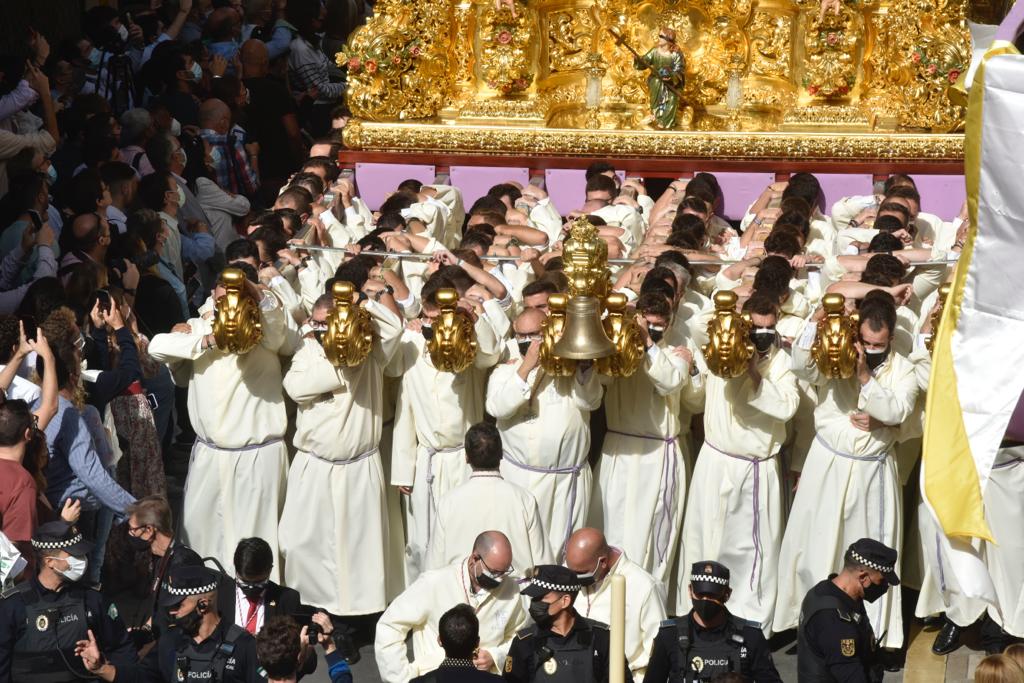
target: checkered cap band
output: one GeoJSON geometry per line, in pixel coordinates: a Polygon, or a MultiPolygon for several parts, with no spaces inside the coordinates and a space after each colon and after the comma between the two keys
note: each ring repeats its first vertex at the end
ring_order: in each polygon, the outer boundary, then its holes
{"type": "Polygon", "coordinates": [[[567,585],[551,583],[541,580],[535,579],[531,581],[531,585],[543,588],[549,591],[562,592],[577,592],[581,589],[579,585],[567,585]]]}
{"type": "Polygon", "coordinates": [[[691,582],[713,583],[725,586],[729,586],[729,581],[727,578],[715,576],[707,574],[692,574],[690,578],[691,582]]]}
{"type": "Polygon", "coordinates": [[[61,549],[70,547],[82,542],[84,537],[79,533],[69,539],[64,539],[56,541],[37,541],[34,539],[31,540],[32,547],[36,549],[47,550],[61,549]]]}
{"type": "Polygon", "coordinates": [[[162,588],[170,595],[181,597],[185,597],[213,592],[217,587],[216,581],[206,586],[192,587],[185,587],[177,588],[172,586],[165,581],[162,588]]]}
{"type": "Polygon", "coordinates": [[[851,551],[851,556],[855,561],[864,566],[884,574],[887,573],[893,573],[895,567],[882,565],[868,560],[855,551],[851,551]]]}

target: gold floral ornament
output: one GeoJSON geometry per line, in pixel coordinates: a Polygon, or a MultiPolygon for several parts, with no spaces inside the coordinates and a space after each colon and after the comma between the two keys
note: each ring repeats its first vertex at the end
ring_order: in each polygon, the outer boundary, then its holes
{"type": "Polygon", "coordinates": [[[542,339],[539,354],[540,365],[547,374],[556,377],[562,377],[574,375],[576,368],[576,361],[558,357],[554,352],[554,347],[561,338],[565,327],[567,299],[564,294],[551,294],[548,299],[549,316],[542,325],[541,332],[542,339]]]}
{"type": "Polygon", "coordinates": [[[709,370],[716,375],[727,379],[739,377],[747,371],[748,365],[755,352],[754,346],[748,341],[752,324],[749,315],[736,312],[737,296],[733,291],[720,291],[714,297],[715,313],[708,325],[709,342],[701,347],[709,370]]]}
{"type": "Polygon", "coordinates": [[[480,57],[481,75],[487,86],[507,97],[522,93],[529,89],[534,79],[531,48],[534,35],[533,14],[524,5],[512,6],[508,2],[496,7],[489,6],[482,10],[480,25],[481,52],[480,57]]]}
{"type": "Polygon", "coordinates": [[[450,0],[435,2],[414,2],[410,0],[382,0],[375,6],[375,16],[353,33],[348,44],[336,55],[336,64],[348,72],[348,104],[354,115],[360,118],[373,121],[422,119],[434,116],[449,100],[454,76],[449,64],[450,54],[449,36],[452,22],[452,6],[450,0]]]}
{"type": "Polygon", "coordinates": [[[812,345],[811,354],[821,374],[830,379],[847,379],[853,376],[856,370],[858,356],[855,344],[858,333],[858,314],[847,315],[845,308],[845,297],[839,293],[825,294],[822,304],[826,316],[818,325],[816,337],[812,345]]]}
{"type": "Polygon", "coordinates": [[[218,285],[225,289],[225,294],[216,301],[212,330],[218,348],[233,354],[246,354],[262,340],[261,314],[258,303],[246,292],[247,282],[245,275],[239,268],[227,268],[221,274],[218,285]]]}
{"type": "Polygon", "coordinates": [[[433,323],[433,336],[427,343],[427,350],[436,369],[443,372],[458,373],[462,372],[474,362],[477,348],[474,325],[466,313],[458,309],[459,294],[455,289],[443,288],[436,292],[436,302],[441,311],[433,323]]]}
{"type": "Polygon", "coordinates": [[[327,328],[323,340],[323,346],[327,359],[336,367],[355,367],[364,362],[372,349],[373,337],[373,328],[369,313],[359,305],[355,289],[352,283],[345,281],[336,281],[333,286],[334,310],[329,313],[327,320],[327,328]]]}
{"type": "MultiPolygon", "coordinates": [[[[859,64],[858,54],[859,46],[865,35],[863,16],[856,8],[856,0],[829,3],[828,11],[823,5],[819,12],[808,11],[806,18],[806,31],[804,40],[806,56],[805,69],[802,84],[808,94],[813,97],[827,99],[848,97],[856,84],[859,64]]],[[[813,7],[813,2],[803,1],[804,6],[813,7]]]]}
{"type": "Polygon", "coordinates": [[[607,266],[607,243],[600,238],[596,227],[591,224],[584,215],[572,222],[570,230],[570,238],[564,241],[563,250],[564,271],[568,279],[568,292],[570,297],[583,296],[592,296],[603,300],[608,293],[610,273],[607,266]]]}
{"type": "Polygon", "coordinates": [[[639,325],[627,313],[627,297],[619,293],[611,293],[606,300],[607,315],[603,322],[605,332],[615,347],[615,354],[596,361],[597,370],[602,374],[613,377],[628,377],[634,374],[643,362],[645,347],[639,325]]]}

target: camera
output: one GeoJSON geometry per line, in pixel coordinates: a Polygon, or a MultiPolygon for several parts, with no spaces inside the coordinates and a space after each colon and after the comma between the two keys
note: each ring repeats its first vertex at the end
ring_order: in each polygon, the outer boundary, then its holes
{"type": "Polygon", "coordinates": [[[319,637],[323,632],[322,627],[313,621],[307,628],[307,641],[309,645],[316,645],[319,641],[319,637]]]}

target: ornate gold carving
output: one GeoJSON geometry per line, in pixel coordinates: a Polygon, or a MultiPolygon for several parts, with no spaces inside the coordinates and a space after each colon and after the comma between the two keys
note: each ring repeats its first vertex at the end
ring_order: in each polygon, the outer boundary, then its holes
{"type": "Polygon", "coordinates": [[[230,353],[239,354],[246,354],[262,340],[261,314],[259,304],[246,291],[249,285],[242,270],[235,268],[227,268],[221,274],[217,285],[226,291],[216,302],[212,327],[212,332],[218,348],[230,353]]]}
{"type": "Polygon", "coordinates": [[[833,293],[824,295],[822,305],[826,316],[818,325],[816,336],[811,349],[811,354],[821,374],[830,379],[849,379],[855,374],[858,360],[858,354],[855,344],[858,333],[858,317],[857,313],[847,314],[845,308],[845,296],[833,293]]]}
{"type": "Polygon", "coordinates": [[[586,66],[590,43],[597,24],[588,9],[578,8],[553,11],[547,15],[548,55],[548,71],[554,73],[580,69],[586,66]]]}
{"type": "Polygon", "coordinates": [[[596,369],[602,374],[614,377],[628,377],[634,374],[643,361],[645,348],[639,326],[627,313],[627,300],[625,295],[618,293],[612,293],[607,298],[605,303],[607,315],[603,322],[604,331],[615,347],[615,354],[596,360],[596,369]]]}
{"type": "Polygon", "coordinates": [[[337,281],[333,284],[332,293],[334,301],[334,310],[329,313],[327,319],[327,329],[323,338],[323,349],[328,360],[336,367],[354,367],[360,365],[367,357],[372,349],[373,339],[373,328],[370,313],[359,305],[356,290],[351,282],[337,281]]]}
{"type": "Polygon", "coordinates": [[[558,357],[554,352],[554,346],[561,338],[565,326],[567,299],[564,294],[551,294],[548,299],[549,313],[548,317],[544,322],[541,329],[542,340],[539,352],[539,362],[545,372],[554,377],[570,376],[576,371],[576,361],[558,357]]]}
{"type": "Polygon", "coordinates": [[[792,16],[770,13],[759,8],[754,13],[748,31],[750,38],[750,73],[754,75],[776,77],[785,79],[789,78],[791,70],[790,61],[790,49],[792,30],[792,16]]]}
{"type": "Polygon", "coordinates": [[[464,312],[458,309],[458,291],[446,288],[437,290],[435,297],[440,311],[433,324],[433,335],[426,345],[432,361],[436,369],[443,372],[460,373],[471,365],[474,361],[477,348],[474,325],[464,312]]]}
{"type": "Polygon", "coordinates": [[[853,90],[858,80],[859,54],[864,42],[864,23],[862,14],[856,9],[857,0],[841,0],[837,3],[838,11],[819,11],[821,4],[819,0],[797,0],[804,11],[804,40],[805,60],[802,84],[808,95],[821,100],[829,98],[847,98],[853,90]]]}
{"type": "Polygon", "coordinates": [[[738,377],[747,371],[748,364],[755,352],[755,348],[749,341],[749,333],[752,325],[749,315],[736,312],[737,296],[735,292],[724,290],[719,292],[714,296],[715,313],[708,325],[707,331],[709,342],[703,345],[702,349],[709,371],[716,375],[727,379],[738,377]]]}
{"type": "Polygon", "coordinates": [[[574,130],[496,126],[464,127],[429,124],[374,123],[354,121],[345,130],[345,144],[352,149],[407,151],[458,152],[470,154],[506,154],[589,155],[611,157],[670,157],[752,160],[815,159],[844,160],[959,161],[963,159],[963,135],[891,134],[677,132],[598,130],[574,130]]]}
{"type": "Polygon", "coordinates": [[[569,238],[564,242],[563,251],[564,272],[568,279],[568,293],[570,297],[590,296],[602,299],[608,294],[610,272],[607,266],[607,243],[598,237],[597,229],[583,216],[575,220],[571,226],[569,238]]]}
{"type": "Polygon", "coordinates": [[[515,16],[510,8],[502,4],[499,9],[489,4],[480,12],[480,39],[481,45],[480,62],[481,76],[487,87],[506,97],[526,91],[532,83],[534,75],[532,62],[531,45],[535,30],[535,13],[520,3],[516,3],[515,16]]]}
{"type": "Polygon", "coordinates": [[[375,15],[361,28],[354,32],[349,43],[336,57],[337,66],[348,68],[348,104],[357,117],[369,120],[406,120],[432,117],[447,103],[452,87],[454,75],[449,63],[452,10],[451,0],[431,0],[424,2],[409,0],[382,0],[375,6],[375,15]]]}

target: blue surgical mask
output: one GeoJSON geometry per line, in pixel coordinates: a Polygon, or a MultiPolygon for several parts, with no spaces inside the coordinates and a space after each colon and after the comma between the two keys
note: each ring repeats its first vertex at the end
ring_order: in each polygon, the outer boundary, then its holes
{"type": "Polygon", "coordinates": [[[89,59],[91,66],[95,67],[99,67],[102,58],[102,54],[97,48],[93,47],[89,54],[89,59]]]}
{"type": "Polygon", "coordinates": [[[47,173],[48,178],[51,186],[55,184],[58,178],[58,174],[55,167],[52,163],[48,166],[47,173]]]}
{"type": "Polygon", "coordinates": [[[202,69],[198,62],[193,62],[191,68],[191,72],[194,80],[197,81],[201,80],[202,76],[202,69]]]}

